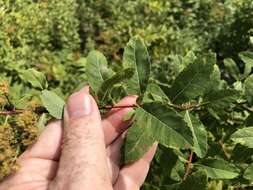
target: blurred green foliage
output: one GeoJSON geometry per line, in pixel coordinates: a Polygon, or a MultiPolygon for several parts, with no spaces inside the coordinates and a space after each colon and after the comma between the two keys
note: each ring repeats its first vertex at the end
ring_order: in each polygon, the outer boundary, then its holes
{"type": "MultiPolygon", "coordinates": [[[[51,89],[65,99],[72,92],[87,83],[86,68],[86,58],[89,52],[95,49],[105,54],[108,59],[108,63],[115,72],[121,69],[121,64],[123,49],[130,38],[138,34],[146,41],[152,62],[152,80],[165,89],[171,86],[174,80],[184,68],[199,56],[209,52],[215,52],[217,56],[217,66],[213,79],[221,74],[223,80],[234,89],[244,92],[244,80],[247,80],[247,99],[252,100],[251,82],[250,78],[246,79],[251,72],[252,67],[251,60],[244,60],[250,57],[249,53],[239,53],[253,49],[253,0],[115,0],[0,0],[0,110],[11,110],[6,93],[16,108],[34,108],[40,106],[41,102],[38,97],[38,91],[30,86],[22,77],[24,72],[31,67],[44,73],[51,89]]],[[[21,115],[15,116],[0,117],[0,179],[11,171],[15,158],[33,142],[39,132],[36,122],[40,115],[30,112],[26,112],[21,115]]],[[[239,127],[245,118],[248,126],[252,126],[252,114],[241,110],[235,110],[228,112],[212,106],[208,111],[201,114],[201,119],[204,124],[209,126],[209,138],[225,142],[234,131],[233,127],[239,127]]],[[[185,154],[160,147],[157,158],[153,164],[145,189],[153,189],[150,184],[159,186],[168,183],[172,184],[179,180],[185,165],[178,161],[179,157],[187,159],[185,154]],[[171,165],[177,165],[170,171],[165,171],[161,163],[172,160],[171,165]]],[[[236,179],[232,185],[218,180],[209,183],[209,189],[236,189],[240,184],[236,179]]],[[[239,154],[243,151],[241,147],[237,146],[231,152],[231,159],[240,162],[239,154]]],[[[210,142],[210,149],[207,155],[212,156],[212,151],[220,151],[219,157],[225,153],[210,142]]],[[[250,154],[247,159],[252,159],[250,154]]],[[[218,85],[214,81],[213,86],[218,85]]]]}

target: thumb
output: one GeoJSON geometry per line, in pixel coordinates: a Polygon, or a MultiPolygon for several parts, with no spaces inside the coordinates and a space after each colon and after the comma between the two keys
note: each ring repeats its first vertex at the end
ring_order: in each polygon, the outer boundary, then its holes
{"type": "Polygon", "coordinates": [[[59,167],[56,177],[52,184],[52,189],[74,189],[76,190],[81,189],[102,189],[105,187],[111,187],[110,182],[106,158],[106,150],[100,114],[96,103],[92,96],[89,94],[87,86],[84,89],[71,95],[68,100],[64,115],[64,129],[62,150],[59,167]]]}

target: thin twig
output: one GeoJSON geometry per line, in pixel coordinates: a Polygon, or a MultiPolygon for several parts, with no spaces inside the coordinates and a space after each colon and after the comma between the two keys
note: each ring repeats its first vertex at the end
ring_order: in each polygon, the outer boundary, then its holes
{"type": "Polygon", "coordinates": [[[222,150],[227,158],[229,158],[229,154],[228,153],[225,149],[225,148],[224,144],[222,140],[219,140],[218,143],[221,147],[222,150]]]}
{"type": "MultiPolygon", "coordinates": [[[[26,111],[32,111],[36,113],[47,113],[46,109],[42,107],[39,107],[34,110],[20,109],[6,110],[0,111],[0,115],[15,115],[20,114],[26,111]]],[[[167,105],[171,107],[180,111],[183,111],[200,107],[201,105],[197,104],[189,105],[188,106],[172,104],[168,103],[167,105]]],[[[123,106],[111,105],[101,106],[98,108],[103,110],[107,109],[108,110],[116,108],[138,108],[143,106],[141,105],[133,104],[135,105],[121,105],[123,106]]]]}
{"type": "Polygon", "coordinates": [[[132,105],[118,106],[106,105],[108,106],[100,106],[99,109],[108,109],[121,108],[136,108],[140,106],[136,105],[132,105]]]}
{"type": "Polygon", "coordinates": [[[184,182],[187,178],[190,172],[192,163],[193,156],[193,152],[191,150],[189,156],[188,161],[186,166],[185,173],[183,179],[184,182]]]}
{"type": "MultiPolygon", "coordinates": [[[[21,114],[27,111],[32,111],[39,114],[46,113],[48,113],[46,109],[42,107],[39,107],[34,110],[22,109],[9,110],[11,111],[7,110],[6,111],[4,110],[0,111],[0,115],[14,115],[21,114]]],[[[118,106],[113,106],[110,105],[106,106],[102,106],[98,108],[101,109],[106,109],[110,110],[108,109],[119,108],[135,108],[139,107],[138,105],[134,105],[118,106]]]]}
{"type": "Polygon", "coordinates": [[[0,111],[0,115],[15,115],[20,114],[26,111],[27,110],[13,110],[11,111],[0,111]]]}
{"type": "Polygon", "coordinates": [[[3,116],[12,115],[16,115],[21,114],[27,111],[31,111],[37,113],[37,114],[48,113],[48,111],[43,107],[38,107],[33,110],[25,109],[21,109],[5,110],[0,110],[0,115],[5,115],[3,116]]]}
{"type": "Polygon", "coordinates": [[[14,108],[14,106],[9,97],[7,94],[4,94],[4,96],[6,99],[8,103],[11,108],[14,108]]]}

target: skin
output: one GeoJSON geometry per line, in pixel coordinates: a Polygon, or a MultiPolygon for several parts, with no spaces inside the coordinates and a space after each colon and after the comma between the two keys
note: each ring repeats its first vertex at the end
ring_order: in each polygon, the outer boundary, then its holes
{"type": "MultiPolygon", "coordinates": [[[[64,114],[64,121],[54,121],[49,123],[36,142],[31,146],[19,157],[18,162],[20,169],[16,172],[6,178],[0,185],[0,190],[82,190],[86,189],[101,190],[139,190],[144,181],[149,169],[150,163],[155,153],[157,146],[156,142],[142,158],[133,163],[125,165],[120,165],[120,149],[123,143],[126,132],[132,121],[123,121],[124,115],[132,109],[130,108],[121,108],[113,109],[102,118],[95,101],[89,93],[89,87],[84,87],[83,89],[71,95],[68,99],[64,114]]],[[[133,105],[136,100],[137,96],[128,96],[120,101],[117,106],[133,105]]]]}

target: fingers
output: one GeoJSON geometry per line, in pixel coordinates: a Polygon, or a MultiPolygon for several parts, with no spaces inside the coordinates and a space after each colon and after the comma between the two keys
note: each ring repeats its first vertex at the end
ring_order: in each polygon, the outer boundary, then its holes
{"type": "MultiPolygon", "coordinates": [[[[63,122],[60,120],[54,120],[48,124],[44,130],[35,143],[28,148],[19,158],[21,160],[31,158],[47,159],[49,160],[58,161],[59,159],[61,149],[60,149],[62,142],[62,136],[63,132],[62,128],[63,122]]],[[[87,93],[89,92],[89,88],[90,87],[86,86],[82,89],[82,91],[87,93]]]]}
{"type": "Polygon", "coordinates": [[[124,121],[124,118],[125,114],[132,110],[131,105],[134,105],[136,102],[137,96],[131,95],[133,96],[128,96],[122,99],[116,106],[129,106],[129,108],[115,108],[105,115],[103,120],[102,123],[104,128],[105,140],[106,144],[108,145],[110,144],[121,134],[130,126],[131,122],[132,121],[124,121]]]}
{"type": "Polygon", "coordinates": [[[54,161],[42,159],[36,159],[30,158],[32,159],[26,159],[19,162],[17,163],[23,167],[20,167],[19,171],[15,176],[16,179],[17,177],[20,181],[24,182],[28,182],[32,180],[31,179],[34,181],[45,180],[50,180],[54,178],[57,170],[58,164],[59,163],[54,161]]]}
{"type": "Polygon", "coordinates": [[[119,173],[119,169],[121,156],[121,147],[123,144],[125,136],[125,133],[124,133],[118,137],[107,149],[108,165],[110,176],[112,183],[113,184],[114,184],[117,178],[119,173]]]}
{"type": "MultiPolygon", "coordinates": [[[[44,130],[36,142],[31,146],[21,155],[19,159],[35,158],[46,159],[57,161],[59,160],[60,153],[61,149],[60,149],[62,142],[62,135],[63,131],[62,128],[63,122],[59,120],[49,123],[44,130]]],[[[132,121],[124,121],[124,115],[132,109],[130,108],[116,108],[113,109],[105,115],[102,121],[106,145],[110,145],[121,133],[127,129],[131,122],[132,121]]],[[[137,96],[127,96],[120,101],[116,106],[122,106],[131,105],[135,104],[137,96]]],[[[89,89],[86,85],[81,91],[89,93],[89,89]]]]}
{"type": "Polygon", "coordinates": [[[57,161],[59,158],[60,152],[60,148],[62,141],[62,121],[58,120],[50,123],[49,123],[36,142],[31,146],[20,156],[19,160],[30,158],[35,158],[52,160],[57,161]]]}
{"type": "Polygon", "coordinates": [[[54,161],[42,159],[36,159],[30,158],[32,159],[26,159],[18,162],[17,164],[23,167],[20,167],[16,173],[13,173],[6,178],[5,179],[1,184],[0,182],[0,190],[14,190],[35,189],[39,189],[39,183],[41,186],[40,182],[48,182],[55,176],[56,168],[58,167],[58,163],[54,161]],[[32,183],[32,182],[36,182],[37,183],[32,183]]]}
{"type": "Polygon", "coordinates": [[[55,179],[52,184],[52,189],[100,189],[101,186],[110,187],[110,182],[106,158],[106,148],[100,115],[98,108],[95,101],[87,91],[82,90],[70,96],[65,109],[64,118],[64,129],[62,150],[61,155],[58,172],[55,179]]]}
{"type": "Polygon", "coordinates": [[[155,154],[157,147],[157,143],[155,143],[151,148],[142,158],[135,162],[131,164],[124,166],[121,170],[119,174],[119,176],[116,183],[114,187],[114,190],[139,190],[142,184],[143,184],[146,177],[147,176],[150,165],[150,163],[152,160],[155,154]]]}

